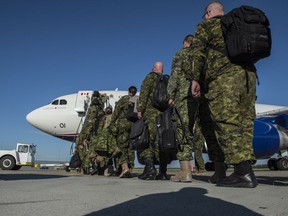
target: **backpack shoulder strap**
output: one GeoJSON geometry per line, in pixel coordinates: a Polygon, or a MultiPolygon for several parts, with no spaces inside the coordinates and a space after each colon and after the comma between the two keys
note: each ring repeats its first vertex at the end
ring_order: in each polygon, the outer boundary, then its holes
{"type": "Polygon", "coordinates": [[[184,125],[183,120],[177,108],[175,107],[177,106],[172,106],[173,111],[172,116],[173,114],[173,113],[179,118],[181,126],[182,131],[182,135],[181,142],[182,143],[186,136],[186,131],[184,125]]]}

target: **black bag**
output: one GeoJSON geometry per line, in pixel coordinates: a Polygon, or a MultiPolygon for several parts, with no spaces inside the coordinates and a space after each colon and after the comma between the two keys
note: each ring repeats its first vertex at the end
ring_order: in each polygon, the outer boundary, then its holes
{"type": "Polygon", "coordinates": [[[157,135],[157,139],[159,146],[159,150],[162,152],[171,153],[176,152],[180,150],[180,145],[183,141],[185,137],[185,130],[182,119],[176,107],[172,106],[168,106],[170,107],[156,117],[156,121],[157,135]],[[180,122],[182,130],[182,139],[180,139],[180,137],[178,133],[178,124],[177,120],[179,117],[180,121],[180,122]]]}
{"type": "Polygon", "coordinates": [[[243,6],[234,9],[222,17],[221,18],[221,25],[226,46],[226,54],[231,62],[238,64],[244,64],[244,65],[257,63],[256,62],[261,59],[269,56],[271,51],[271,43],[272,45],[271,32],[269,26],[269,20],[262,11],[256,8],[248,6],[243,6]]]}
{"type": "Polygon", "coordinates": [[[130,139],[131,146],[133,150],[142,150],[148,147],[149,145],[149,134],[148,127],[144,118],[142,118],[132,124],[130,135],[129,137],[130,139]]]}
{"type": "Polygon", "coordinates": [[[81,166],[82,162],[80,158],[79,153],[78,154],[77,150],[71,158],[69,163],[69,167],[73,169],[77,168],[81,166]]]}
{"type": "Polygon", "coordinates": [[[167,109],[169,105],[168,102],[168,97],[167,88],[169,77],[169,75],[157,74],[157,81],[154,92],[152,98],[152,105],[156,108],[162,112],[167,109]]]}

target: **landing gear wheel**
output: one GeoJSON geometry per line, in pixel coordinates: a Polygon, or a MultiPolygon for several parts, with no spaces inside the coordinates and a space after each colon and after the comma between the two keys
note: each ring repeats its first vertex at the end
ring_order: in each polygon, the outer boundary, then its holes
{"type": "Polygon", "coordinates": [[[287,157],[283,157],[283,158],[278,159],[276,164],[277,164],[278,169],[281,170],[288,170],[288,158],[287,157]]]}
{"type": "Polygon", "coordinates": [[[271,171],[278,170],[277,161],[277,159],[276,158],[272,158],[268,160],[267,165],[268,167],[271,171]]]}

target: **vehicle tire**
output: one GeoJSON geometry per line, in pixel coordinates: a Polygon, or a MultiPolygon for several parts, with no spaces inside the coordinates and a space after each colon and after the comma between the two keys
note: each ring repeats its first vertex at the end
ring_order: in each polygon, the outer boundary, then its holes
{"type": "Polygon", "coordinates": [[[23,166],[19,165],[15,165],[13,169],[11,170],[18,170],[23,166]]]}
{"type": "Polygon", "coordinates": [[[269,170],[273,171],[278,170],[277,161],[277,159],[276,158],[272,158],[268,160],[267,165],[269,169],[269,170]]]}
{"type": "Polygon", "coordinates": [[[15,166],[16,163],[14,158],[13,157],[8,155],[8,156],[1,157],[3,158],[0,161],[0,168],[3,170],[12,170],[15,166]]]}
{"type": "Polygon", "coordinates": [[[279,158],[277,161],[277,166],[279,170],[288,170],[288,158],[286,157],[282,157],[284,158],[279,158]]]}

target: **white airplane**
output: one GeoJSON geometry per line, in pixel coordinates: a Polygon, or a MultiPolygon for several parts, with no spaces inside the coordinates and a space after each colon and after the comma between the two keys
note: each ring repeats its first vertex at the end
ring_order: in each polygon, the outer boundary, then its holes
{"type": "MultiPolygon", "coordinates": [[[[36,128],[55,137],[69,141],[75,141],[77,136],[80,132],[84,122],[87,109],[91,102],[91,97],[94,91],[79,91],[78,93],[61,96],[53,100],[48,104],[32,111],[26,117],[27,121],[36,128]]],[[[278,159],[272,158],[268,160],[268,166],[271,170],[282,169],[288,169],[288,107],[262,104],[256,104],[256,111],[257,117],[254,123],[254,135],[253,142],[254,152],[257,159],[267,159],[278,153],[278,159]]],[[[109,98],[104,106],[106,107],[110,105],[114,108],[116,102],[123,96],[129,93],[126,91],[111,90],[109,91],[99,91],[100,94],[106,94],[109,98]]]]}

